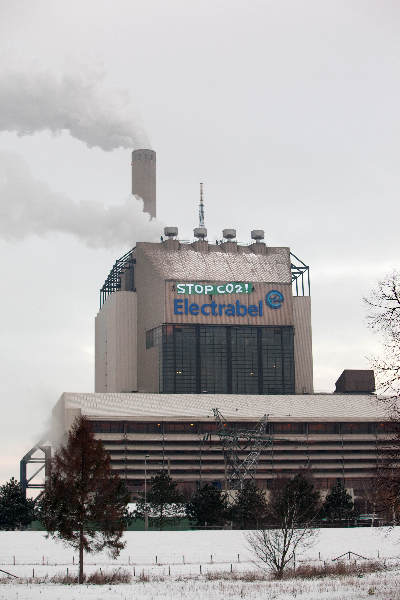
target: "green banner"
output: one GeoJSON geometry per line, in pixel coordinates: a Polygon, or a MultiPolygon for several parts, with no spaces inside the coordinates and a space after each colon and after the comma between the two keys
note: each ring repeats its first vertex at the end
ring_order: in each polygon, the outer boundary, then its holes
{"type": "Polygon", "coordinates": [[[253,291],[254,287],[252,283],[242,282],[228,282],[230,283],[216,284],[188,283],[176,283],[176,290],[177,294],[183,294],[214,295],[250,293],[253,291]]]}

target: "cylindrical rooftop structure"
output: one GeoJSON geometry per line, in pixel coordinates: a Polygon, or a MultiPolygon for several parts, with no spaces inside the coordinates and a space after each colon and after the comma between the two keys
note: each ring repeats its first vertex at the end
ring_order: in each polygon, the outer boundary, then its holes
{"type": "Polygon", "coordinates": [[[149,213],[154,219],[156,216],[156,152],[150,149],[139,149],[132,152],[132,194],[140,196],[143,200],[144,204],[143,211],[149,213]]]}

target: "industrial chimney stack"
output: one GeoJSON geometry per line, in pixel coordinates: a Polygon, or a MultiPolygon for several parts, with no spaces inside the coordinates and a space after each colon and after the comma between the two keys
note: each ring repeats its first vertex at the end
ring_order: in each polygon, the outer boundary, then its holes
{"type": "Polygon", "coordinates": [[[150,214],[152,218],[156,218],[156,155],[155,151],[148,149],[139,149],[132,152],[132,194],[140,196],[143,200],[144,204],[143,211],[150,214]]]}

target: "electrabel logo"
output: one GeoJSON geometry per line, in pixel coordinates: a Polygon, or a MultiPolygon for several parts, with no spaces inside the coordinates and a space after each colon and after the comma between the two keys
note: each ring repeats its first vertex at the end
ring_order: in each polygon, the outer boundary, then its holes
{"type": "Polygon", "coordinates": [[[266,296],[265,301],[268,306],[273,309],[279,309],[284,301],[284,297],[283,295],[280,291],[276,290],[272,290],[266,294],[266,296]]]}
{"type": "Polygon", "coordinates": [[[254,317],[259,316],[263,316],[263,302],[261,301],[257,304],[247,305],[241,304],[239,300],[234,303],[223,304],[213,301],[209,303],[205,303],[200,305],[197,303],[189,303],[189,299],[174,299],[174,315],[191,315],[196,316],[200,314],[208,317],[211,316],[234,316],[241,317],[250,316],[254,317]]]}
{"type": "MultiPolygon", "coordinates": [[[[223,316],[234,317],[262,317],[264,313],[264,305],[262,299],[256,304],[244,305],[238,299],[233,303],[221,303],[213,301],[201,304],[194,302],[189,302],[188,298],[182,299],[174,298],[174,315],[190,315],[195,316],[202,315],[208,317],[219,317],[223,316]]],[[[284,301],[284,296],[279,290],[272,290],[266,294],[265,301],[268,308],[275,309],[280,309],[284,301]]]]}

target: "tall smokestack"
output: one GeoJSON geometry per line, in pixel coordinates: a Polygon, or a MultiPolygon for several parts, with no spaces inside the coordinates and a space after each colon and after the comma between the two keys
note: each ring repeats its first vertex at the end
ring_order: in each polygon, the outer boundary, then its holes
{"type": "Polygon", "coordinates": [[[132,152],[132,194],[140,196],[144,202],[143,210],[151,215],[152,219],[156,217],[156,155],[155,151],[148,149],[139,149],[132,152]]]}

